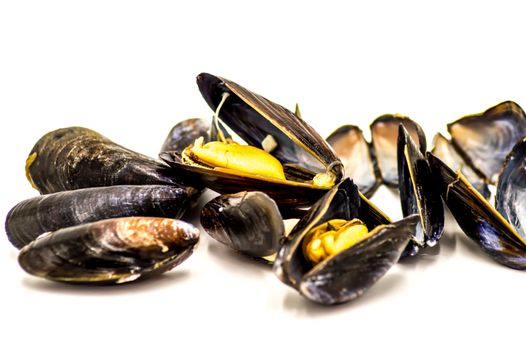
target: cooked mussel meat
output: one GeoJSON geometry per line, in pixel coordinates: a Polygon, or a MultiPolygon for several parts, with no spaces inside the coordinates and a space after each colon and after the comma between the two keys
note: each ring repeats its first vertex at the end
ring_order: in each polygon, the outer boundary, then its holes
{"type": "Polygon", "coordinates": [[[404,126],[422,154],[426,152],[426,139],[422,128],[414,121],[407,117],[398,115],[387,114],[379,117],[370,125],[372,143],[381,176],[383,181],[386,185],[394,188],[398,188],[397,153],[398,132],[400,123],[404,126]]]}
{"type": "Polygon", "coordinates": [[[179,218],[183,215],[191,197],[191,193],[185,188],[161,185],[123,185],[119,186],[98,187],[64,191],[32,198],[21,202],[12,208],[6,217],[5,228],[8,238],[13,245],[20,249],[43,233],[81,224],[110,218],[130,216],[147,216],[179,218]]]}
{"type": "Polygon", "coordinates": [[[433,140],[433,147],[430,153],[439,158],[452,169],[455,171],[460,171],[473,186],[476,189],[487,199],[490,197],[490,192],[487,183],[468,165],[449,140],[440,133],[437,133],[433,140]]]}
{"type": "Polygon", "coordinates": [[[183,173],[189,180],[200,181],[212,189],[222,193],[234,193],[242,190],[263,191],[282,205],[294,206],[309,205],[340,180],[343,174],[343,166],[330,147],[306,122],[285,108],[266,99],[226,79],[204,73],[197,76],[197,83],[205,100],[215,112],[213,125],[216,125],[217,139],[207,143],[200,139],[192,143],[180,154],[173,152],[161,154],[162,158],[183,173]],[[242,144],[224,135],[220,126],[223,123],[248,145],[242,144]]]}
{"type": "Polygon", "coordinates": [[[18,260],[21,267],[30,274],[52,280],[72,283],[111,284],[127,282],[168,271],[190,256],[199,239],[199,232],[197,228],[182,221],[164,218],[138,217],[128,217],[126,218],[114,218],[62,229],[42,236],[23,248],[20,252],[18,260]]]}
{"type": "Polygon", "coordinates": [[[263,192],[244,192],[219,196],[208,202],[203,208],[200,215],[202,228],[214,239],[236,250],[252,257],[267,257],[275,254],[283,242],[285,231],[283,220],[275,202],[263,192]]]}
{"type": "Polygon", "coordinates": [[[438,158],[429,153],[428,156],[437,186],[440,186],[442,197],[459,225],[466,235],[474,241],[488,254],[499,263],[515,269],[526,270],[526,239],[521,220],[524,216],[523,206],[524,180],[524,169],[526,153],[526,138],[516,145],[510,154],[499,179],[497,194],[497,207],[499,211],[495,210],[459,171],[455,172],[438,158]]]}
{"type": "Polygon", "coordinates": [[[442,236],[444,225],[444,212],[439,190],[434,182],[430,167],[425,157],[421,152],[416,143],[412,138],[406,128],[401,123],[399,127],[397,153],[400,197],[402,209],[404,217],[417,213],[420,219],[416,227],[415,239],[410,241],[409,245],[403,255],[415,255],[421,246],[434,246],[442,236]]]}
{"type": "Polygon", "coordinates": [[[118,145],[96,132],[82,127],[71,127],[56,130],[46,134],[35,144],[26,162],[26,175],[31,184],[43,194],[88,187],[96,187],[118,185],[143,185],[148,184],[181,185],[175,171],[161,162],[130,150],[118,145]]]}
{"type": "Polygon", "coordinates": [[[480,114],[472,115],[464,117],[452,123],[448,124],[448,130],[452,137],[452,143],[470,166],[487,180],[493,184],[497,182],[497,177],[500,171],[503,162],[516,143],[526,135],[526,115],[520,106],[512,101],[505,101],[491,108],[480,114]]]}
{"type": "Polygon", "coordinates": [[[279,251],[274,266],[275,273],[281,281],[297,290],[308,299],[323,304],[334,304],[346,302],[360,296],[382,276],[400,257],[404,249],[414,234],[418,218],[415,214],[391,225],[387,217],[378,211],[375,215],[363,215],[364,211],[377,211],[364,197],[360,196],[356,185],[351,180],[346,179],[323,196],[296,225],[279,251]]]}
{"type": "Polygon", "coordinates": [[[371,146],[365,139],[362,131],[359,127],[352,125],[344,125],[335,130],[326,140],[332,147],[336,155],[343,163],[345,170],[345,176],[351,178],[365,196],[369,197],[373,195],[381,183],[381,181],[376,164],[375,158],[371,153],[371,146]]]}

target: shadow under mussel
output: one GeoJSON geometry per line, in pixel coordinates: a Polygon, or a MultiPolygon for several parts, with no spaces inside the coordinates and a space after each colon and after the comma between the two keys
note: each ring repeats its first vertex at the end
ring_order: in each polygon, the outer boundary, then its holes
{"type": "Polygon", "coordinates": [[[191,197],[186,189],[173,186],[159,185],[123,185],[119,186],[97,187],[65,191],[39,196],[22,201],[11,209],[6,217],[5,228],[9,241],[18,249],[29,243],[45,232],[55,231],[63,228],[110,218],[132,216],[144,216],[165,217],[177,219],[183,215],[191,197]]]}
{"type": "Polygon", "coordinates": [[[202,95],[210,107],[215,111],[212,126],[217,137],[207,144],[204,139],[197,139],[181,152],[165,152],[160,156],[188,180],[204,185],[222,194],[235,193],[243,190],[264,192],[274,199],[280,207],[292,207],[309,206],[329,189],[339,182],[343,175],[343,166],[330,147],[306,122],[287,109],[256,94],[229,80],[202,72],[197,78],[197,83],[202,95]],[[232,137],[225,136],[225,125],[232,133],[232,137]],[[244,141],[247,145],[233,141],[236,137],[244,141]]]}
{"type": "Polygon", "coordinates": [[[335,304],[347,302],[360,296],[381,277],[396,263],[415,233],[418,217],[414,215],[394,223],[390,223],[389,219],[359,194],[357,187],[351,180],[346,179],[325,194],[296,225],[279,251],[274,264],[274,271],[280,280],[298,291],[309,300],[323,304],[335,304]],[[371,214],[371,210],[377,213],[371,214]]]}
{"type": "Polygon", "coordinates": [[[21,267],[30,274],[51,280],[72,283],[95,284],[117,284],[128,282],[162,273],[172,269],[190,256],[199,240],[199,230],[193,226],[178,220],[163,218],[139,217],[109,219],[62,229],[43,235],[22,249],[19,254],[18,260],[21,267]]]}
{"type": "Polygon", "coordinates": [[[474,241],[497,262],[509,267],[522,270],[526,269],[526,234],[523,223],[525,210],[526,196],[526,138],[518,142],[506,158],[498,179],[495,202],[496,209],[475,189],[460,171],[455,172],[438,158],[430,154],[428,156],[437,184],[440,188],[442,197],[459,225],[466,235],[474,241]]]}

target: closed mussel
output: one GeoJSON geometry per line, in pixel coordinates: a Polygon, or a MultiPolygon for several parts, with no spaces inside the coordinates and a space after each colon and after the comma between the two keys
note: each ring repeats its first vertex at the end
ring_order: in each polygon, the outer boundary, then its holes
{"type": "Polygon", "coordinates": [[[371,205],[365,198],[360,196],[356,186],[351,180],[346,179],[323,196],[296,225],[279,251],[274,266],[274,271],[281,281],[297,290],[308,299],[321,304],[334,304],[346,302],[359,297],[381,277],[385,274],[392,265],[397,262],[415,231],[418,217],[413,215],[395,223],[390,223],[388,218],[371,205]],[[374,215],[363,215],[369,211],[377,211],[374,215]]]}
{"type": "Polygon", "coordinates": [[[122,185],[120,186],[98,187],[64,191],[32,198],[21,202],[12,208],[6,217],[5,230],[10,241],[16,248],[21,248],[35,239],[43,233],[81,224],[110,218],[130,216],[147,216],[179,218],[183,215],[190,197],[186,189],[173,186],[155,185],[122,185]]]}
{"type": "Polygon", "coordinates": [[[21,266],[25,271],[33,275],[56,281],[73,283],[106,284],[124,283],[170,270],[190,256],[199,239],[199,231],[193,226],[182,221],[164,218],[138,217],[129,217],[104,220],[63,229],[41,236],[21,250],[18,259],[21,266]]]}
{"type": "Polygon", "coordinates": [[[474,188],[461,172],[455,172],[439,159],[428,153],[428,157],[437,183],[441,190],[442,197],[464,233],[475,242],[489,255],[498,262],[509,267],[522,270],[526,269],[526,235],[523,228],[524,210],[524,193],[526,193],[526,183],[524,170],[526,166],[526,138],[516,145],[508,156],[500,176],[497,188],[496,203],[497,210],[474,188]]]}
{"type": "Polygon", "coordinates": [[[208,142],[210,138],[210,129],[211,127],[210,122],[205,119],[197,118],[190,118],[182,121],[178,123],[171,129],[162,146],[161,152],[166,152],[173,151],[180,153],[190,144],[192,144],[197,138],[203,137],[204,142],[208,142]]]}
{"type": "Polygon", "coordinates": [[[216,240],[235,250],[252,257],[268,257],[276,253],[283,242],[285,230],[284,223],[276,203],[263,192],[249,192],[245,191],[237,193],[218,196],[206,204],[201,211],[201,223],[205,231],[216,240]]]}
{"type": "Polygon", "coordinates": [[[196,192],[194,188],[182,186],[174,171],[161,162],[125,148],[115,143],[96,132],[82,127],[69,127],[50,132],[45,135],[35,144],[26,162],[26,176],[33,186],[43,194],[82,188],[118,185],[143,185],[148,184],[177,185],[185,188],[192,194],[196,192]]]}
{"type": "Polygon", "coordinates": [[[161,158],[185,174],[187,179],[199,182],[220,193],[234,193],[244,190],[265,192],[281,206],[292,207],[311,204],[341,179],[343,172],[343,166],[330,147],[306,122],[287,109],[256,94],[229,80],[203,73],[197,77],[197,83],[202,95],[210,107],[215,111],[213,125],[217,135],[217,140],[207,143],[202,139],[197,139],[180,154],[173,152],[161,154],[161,158]],[[248,144],[239,144],[223,134],[221,124],[225,125],[237,136],[248,144]]]}

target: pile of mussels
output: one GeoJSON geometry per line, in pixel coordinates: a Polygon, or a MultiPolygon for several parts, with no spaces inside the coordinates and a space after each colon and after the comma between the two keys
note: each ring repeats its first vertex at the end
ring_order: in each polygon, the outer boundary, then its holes
{"type": "Polygon", "coordinates": [[[11,244],[20,249],[19,264],[30,274],[61,282],[101,284],[122,283],[168,271],[190,256],[199,239],[199,229],[178,219],[188,210],[193,210],[203,188],[207,187],[221,194],[203,207],[200,215],[202,227],[211,237],[241,253],[272,266],[278,278],[310,300],[324,304],[344,303],[361,295],[401,258],[417,255],[423,247],[436,245],[443,233],[445,203],[463,231],[497,262],[516,269],[526,269],[526,236],[522,223],[526,193],[526,115],[517,104],[508,100],[479,114],[464,117],[448,125],[451,138],[436,134],[431,152],[427,152],[426,138],[422,128],[408,117],[384,114],[371,124],[371,142],[367,141],[359,127],[348,125],[340,127],[324,140],[302,119],[298,108],[293,112],[226,79],[203,73],[196,78],[203,97],[214,112],[212,120],[190,119],[177,124],[170,132],[161,150],[160,160],[149,158],[118,145],[92,130],[76,127],[55,130],[43,136],[32,149],[26,163],[26,174],[30,184],[42,194],[17,204],[6,216],[6,232],[11,244]],[[368,199],[382,183],[399,191],[404,219],[394,222],[368,199]],[[299,220],[289,233],[285,228],[287,219],[299,220]],[[495,189],[495,208],[489,204],[491,189],[495,189]]]}

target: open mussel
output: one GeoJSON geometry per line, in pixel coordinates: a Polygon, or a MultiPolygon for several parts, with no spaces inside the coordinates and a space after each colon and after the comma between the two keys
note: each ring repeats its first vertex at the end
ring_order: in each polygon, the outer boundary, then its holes
{"type": "Polygon", "coordinates": [[[180,171],[188,180],[203,183],[208,187],[220,193],[233,193],[245,190],[265,192],[281,206],[300,206],[310,205],[341,179],[343,172],[343,166],[330,147],[306,122],[287,109],[264,98],[229,80],[203,73],[197,77],[197,84],[205,100],[214,111],[214,123],[218,139],[208,143],[201,139],[196,140],[181,153],[169,152],[161,154],[161,158],[180,171]],[[233,141],[221,132],[223,123],[249,145],[243,145],[233,141]]]}
{"type": "Polygon", "coordinates": [[[346,179],[325,194],[296,225],[279,251],[274,266],[274,271],[281,281],[297,290],[308,299],[321,304],[335,304],[349,301],[361,295],[381,277],[385,274],[392,265],[397,262],[415,231],[418,218],[415,214],[395,223],[390,223],[388,218],[368,203],[367,199],[359,195],[357,187],[351,180],[346,179]],[[377,211],[375,215],[364,215],[364,211],[377,211]]]}
{"type": "Polygon", "coordinates": [[[6,218],[5,227],[8,238],[13,245],[20,249],[43,233],[63,228],[110,218],[130,216],[147,216],[179,218],[183,215],[191,196],[186,189],[173,186],[155,185],[123,185],[117,186],[88,188],[66,191],[35,197],[21,202],[12,208],[6,218]]]}
{"type": "Polygon", "coordinates": [[[404,217],[414,214],[418,214],[420,220],[416,227],[415,239],[411,241],[404,254],[405,255],[415,255],[421,246],[434,246],[441,237],[443,232],[444,224],[444,212],[439,190],[434,181],[429,164],[427,160],[403,124],[399,124],[399,128],[397,152],[400,199],[404,217]]]}
{"type": "Polygon", "coordinates": [[[455,171],[460,171],[473,186],[476,189],[487,199],[490,197],[490,192],[487,184],[472,168],[456,150],[452,143],[445,137],[438,132],[433,139],[433,147],[430,153],[439,158],[452,169],[455,171]]]}
{"type": "Polygon", "coordinates": [[[461,172],[455,172],[435,156],[427,154],[436,179],[436,185],[440,186],[442,197],[459,225],[466,235],[474,241],[488,254],[499,263],[515,269],[526,270],[526,236],[522,223],[524,216],[524,193],[526,193],[526,186],[524,169],[526,165],[526,138],[516,145],[508,156],[500,176],[497,188],[496,203],[497,211],[487,201],[470,183],[461,172]]]}
{"type": "Polygon", "coordinates": [[[180,153],[190,144],[192,144],[197,138],[203,137],[205,143],[210,140],[210,132],[211,126],[208,120],[200,118],[190,118],[182,121],[178,123],[171,129],[162,146],[161,152],[166,152],[173,151],[180,153]]]}
{"type": "Polygon", "coordinates": [[[203,208],[200,215],[202,227],[211,237],[235,250],[252,257],[264,258],[275,254],[283,242],[285,233],[285,229],[283,219],[275,202],[263,192],[244,192],[222,195],[215,198],[206,204],[203,208]]]}
{"type": "Polygon", "coordinates": [[[345,125],[340,127],[328,136],[326,140],[332,147],[337,157],[342,161],[345,171],[345,177],[350,177],[360,190],[366,197],[371,197],[380,185],[381,181],[375,158],[371,151],[371,145],[365,139],[362,131],[359,127],[352,125],[345,125]]]}
{"type": "Polygon", "coordinates": [[[190,256],[199,239],[199,231],[194,226],[181,221],[164,218],[138,217],[129,217],[104,220],[63,229],[44,235],[23,248],[20,252],[18,260],[24,270],[33,275],[60,282],[95,284],[115,284],[127,282],[168,271],[190,256]]]}
{"type": "Polygon", "coordinates": [[[398,132],[400,123],[404,126],[422,154],[425,154],[427,145],[425,135],[421,127],[415,122],[408,117],[397,115],[388,114],[378,117],[370,126],[372,143],[379,170],[384,184],[390,187],[398,188],[398,170],[397,154],[398,132]]]}
{"type": "Polygon", "coordinates": [[[526,135],[526,115],[520,106],[514,102],[510,101],[505,101],[491,108],[480,114],[472,115],[464,117],[452,123],[448,124],[448,130],[452,137],[452,143],[470,166],[481,175],[490,183],[496,183],[503,162],[516,143],[526,135]]]}
{"type": "MultiPolygon", "coordinates": [[[[82,127],[69,127],[50,132],[45,135],[35,144],[26,162],[26,175],[31,184],[43,194],[82,188],[118,185],[142,185],[149,184],[176,185],[184,187],[177,177],[175,172],[163,163],[125,148],[113,142],[96,132],[82,127]]],[[[186,187],[188,191],[197,192],[190,187],[186,187]]]]}

